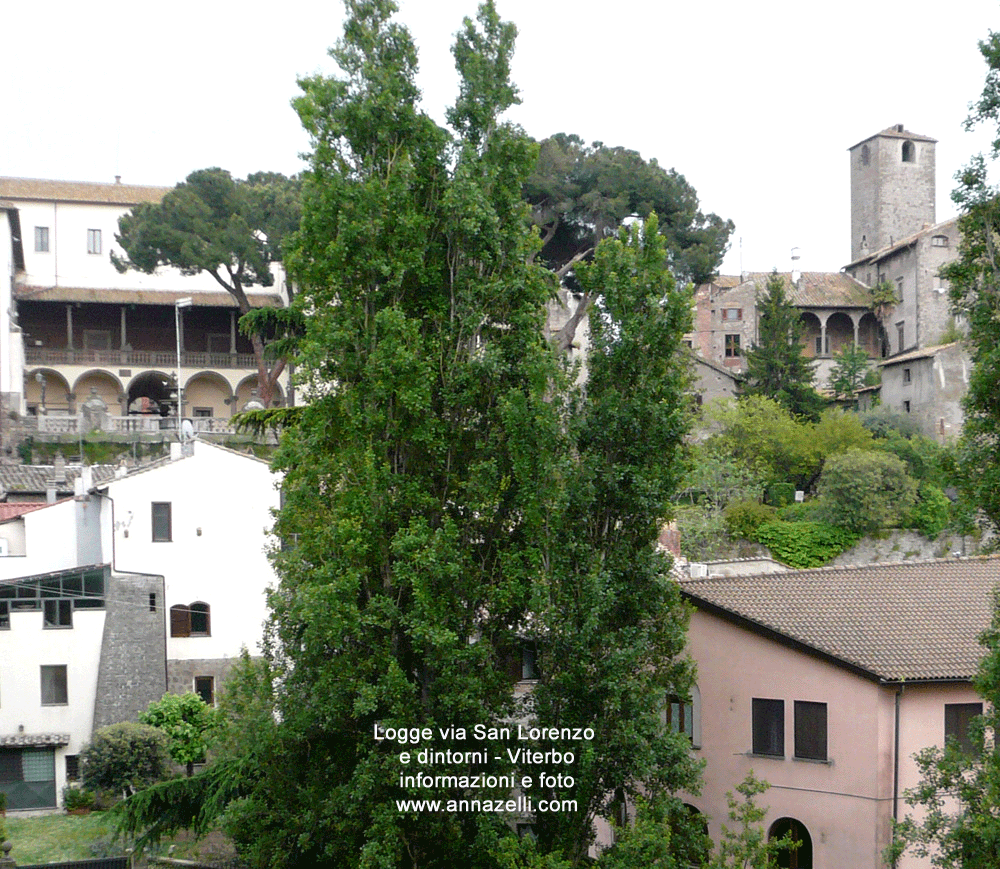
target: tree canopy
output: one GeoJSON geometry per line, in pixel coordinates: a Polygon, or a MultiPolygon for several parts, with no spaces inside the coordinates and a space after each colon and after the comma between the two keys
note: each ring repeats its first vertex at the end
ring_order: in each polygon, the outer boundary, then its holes
{"type": "MultiPolygon", "coordinates": [[[[159,266],[174,266],[187,276],[205,272],[234,298],[241,316],[249,314],[252,308],[245,289],[254,286],[271,287],[274,283],[272,264],[281,259],[284,240],[297,227],[300,207],[298,181],[276,173],[262,172],[250,175],[245,181],[233,178],[229,172],[218,168],[195,170],[157,203],[141,203],[119,219],[119,233],[115,236],[127,256],[110,255],[113,263],[122,273],[130,268],[152,274],[159,266]]],[[[285,358],[273,359],[264,350],[271,333],[256,327],[248,332],[257,364],[259,394],[264,404],[270,406],[277,381],[285,366],[285,358]]]]}
{"type": "MultiPolygon", "coordinates": [[[[958,224],[961,236],[958,259],[942,268],[941,273],[949,282],[951,299],[955,311],[964,317],[968,325],[967,345],[973,362],[964,403],[965,416],[960,444],[958,468],[960,483],[965,493],[994,527],[1000,527],[1000,319],[996,316],[1000,303],[1000,252],[997,247],[997,235],[1000,230],[1000,188],[989,183],[987,158],[977,154],[957,176],[959,185],[951,195],[962,211],[958,224]]],[[[1000,154],[1000,33],[990,32],[988,38],[980,42],[979,47],[987,66],[986,82],[979,100],[972,104],[966,130],[981,124],[993,125],[997,131],[988,157],[995,161],[1000,154]]]]}

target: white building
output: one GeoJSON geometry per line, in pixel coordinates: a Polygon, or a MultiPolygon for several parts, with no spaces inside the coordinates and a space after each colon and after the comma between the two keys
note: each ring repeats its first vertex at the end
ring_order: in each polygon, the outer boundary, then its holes
{"type": "Polygon", "coordinates": [[[11,809],[57,806],[63,785],[78,774],[77,758],[94,729],[116,721],[129,720],[166,691],[196,691],[212,702],[220,683],[244,647],[257,653],[266,614],[266,589],[276,580],[267,557],[268,530],[280,496],[266,462],[197,440],[188,446],[191,455],[175,457],[93,488],[82,484],[78,496],[0,523],[0,541],[6,541],[7,556],[0,557],[0,790],[7,792],[11,809]]]}
{"type": "MultiPolygon", "coordinates": [[[[257,385],[257,365],[248,339],[237,331],[237,302],[207,273],[187,277],[174,268],[160,268],[151,276],[133,270],[120,274],[109,259],[112,252],[125,256],[115,241],[119,218],[141,203],[158,202],[170,188],[0,177],[0,390],[5,410],[73,418],[90,395],[101,397],[111,417],[131,421],[132,426],[116,421],[115,429],[135,431],[141,414],[154,407],[166,415],[168,405],[176,406],[177,334],[176,301],[190,296],[192,304],[180,318],[180,362],[185,416],[225,422],[250,400],[257,385]]],[[[274,287],[249,287],[246,295],[253,306],[287,305],[288,295],[281,264],[274,265],[274,287]]],[[[280,381],[275,401],[285,402],[287,375],[280,381]]],[[[196,422],[198,426],[213,431],[221,423],[196,422]]],[[[156,420],[144,419],[146,429],[156,420]]]]}

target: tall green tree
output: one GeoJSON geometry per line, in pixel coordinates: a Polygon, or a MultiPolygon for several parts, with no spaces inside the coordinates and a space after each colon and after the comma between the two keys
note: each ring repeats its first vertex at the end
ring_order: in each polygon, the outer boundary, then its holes
{"type": "Polygon", "coordinates": [[[757,340],[746,354],[747,374],[743,395],[760,395],[772,398],[794,415],[815,421],[825,402],[813,387],[814,373],[810,362],[803,354],[804,346],[801,340],[802,329],[798,312],[788,299],[784,278],[775,270],[768,278],[763,294],[758,297],[757,304],[759,323],[757,340]]]}
{"type": "MultiPolygon", "coordinates": [[[[126,253],[124,258],[111,253],[111,259],[120,272],[134,269],[151,274],[160,266],[174,266],[186,275],[207,274],[235,300],[241,317],[252,312],[246,289],[253,286],[271,287],[274,283],[273,262],[281,260],[283,240],[297,227],[300,209],[298,181],[273,172],[254,173],[244,181],[217,167],[193,172],[157,203],[142,203],[120,218],[116,239],[126,253]]],[[[284,357],[274,358],[264,349],[269,339],[284,328],[280,318],[275,317],[269,329],[254,328],[248,331],[258,370],[258,391],[263,404],[270,406],[278,379],[287,364],[284,357]]]]}
{"type": "Polygon", "coordinates": [[[829,386],[836,397],[841,397],[851,402],[855,402],[859,391],[866,383],[870,370],[870,361],[866,350],[862,347],[851,343],[845,345],[835,356],[835,362],[830,374],[829,386]]]}
{"type": "MultiPolygon", "coordinates": [[[[688,370],[682,339],[690,324],[691,294],[676,288],[667,266],[655,215],[599,246],[593,262],[579,266],[581,286],[600,296],[599,315],[591,318],[592,342],[584,400],[572,406],[568,423],[573,447],[561,473],[565,484],[560,522],[547,524],[545,535],[547,571],[534,589],[532,629],[540,648],[540,678],[528,701],[528,713],[543,726],[561,728],[595,727],[596,737],[570,768],[578,784],[568,795],[576,800],[575,810],[537,816],[535,830],[542,846],[557,850],[575,866],[583,863],[592,840],[592,820],[597,816],[611,817],[615,800],[660,799],[678,789],[697,789],[698,776],[687,737],[678,733],[662,734],[661,707],[666,695],[687,696],[691,682],[691,666],[684,655],[686,612],[668,572],[669,561],[651,545],[669,514],[669,501],[683,475],[680,444],[689,427],[688,370]]],[[[529,791],[536,801],[557,796],[556,789],[535,784],[529,791]]],[[[552,744],[569,751],[573,741],[562,739],[552,744]]]]}
{"type": "MultiPolygon", "coordinates": [[[[996,237],[1000,229],[1000,189],[989,183],[987,158],[977,154],[958,175],[959,185],[951,195],[962,211],[958,225],[961,235],[958,258],[940,271],[949,282],[951,298],[955,311],[964,317],[968,325],[967,345],[972,357],[972,368],[964,402],[965,417],[960,445],[958,468],[960,484],[965,493],[994,527],[1000,527],[1000,316],[1000,253],[996,237]]],[[[995,161],[1000,154],[1000,33],[990,32],[989,37],[978,44],[988,69],[983,91],[978,101],[972,104],[966,130],[984,123],[997,128],[988,158],[995,161]]]]}
{"type": "Polygon", "coordinates": [[[164,694],[161,700],[152,702],[138,717],[141,723],[155,727],[164,733],[168,740],[167,748],[172,760],[184,766],[188,776],[192,776],[194,763],[204,763],[211,733],[218,725],[218,717],[213,707],[209,706],[200,696],[192,692],[181,694],[164,694]]]}

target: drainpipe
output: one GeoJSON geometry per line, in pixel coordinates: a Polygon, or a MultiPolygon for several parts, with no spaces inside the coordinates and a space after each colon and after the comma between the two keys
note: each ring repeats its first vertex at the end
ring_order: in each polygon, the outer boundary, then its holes
{"type": "Polygon", "coordinates": [[[900,702],[903,689],[903,685],[899,684],[895,693],[894,714],[894,757],[893,780],[893,820],[898,822],[899,773],[900,765],[900,702]]]}

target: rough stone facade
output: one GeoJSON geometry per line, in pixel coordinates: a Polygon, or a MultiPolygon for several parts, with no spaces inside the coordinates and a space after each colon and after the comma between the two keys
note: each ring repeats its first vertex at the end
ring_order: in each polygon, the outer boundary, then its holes
{"type": "Polygon", "coordinates": [[[213,677],[213,692],[216,697],[219,689],[223,686],[236,659],[228,658],[220,659],[173,659],[167,661],[167,689],[170,693],[181,694],[195,690],[195,677],[213,677]]]}
{"type": "Polygon", "coordinates": [[[868,253],[889,247],[922,228],[935,224],[935,148],[936,140],[906,131],[902,125],[895,125],[855,145],[850,149],[851,185],[851,260],[856,260],[868,253]]]}
{"type": "Polygon", "coordinates": [[[143,574],[112,574],[107,578],[106,612],[97,684],[93,729],[117,722],[131,720],[152,701],[160,699],[166,691],[165,651],[164,586],[163,577],[143,574]]]}
{"type": "Polygon", "coordinates": [[[881,399],[884,406],[911,415],[917,422],[923,435],[941,441],[950,440],[960,434],[963,420],[961,400],[967,390],[970,367],[968,355],[959,342],[934,346],[893,357],[882,363],[881,399]]]}

